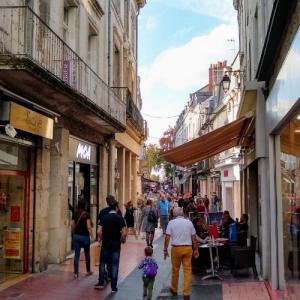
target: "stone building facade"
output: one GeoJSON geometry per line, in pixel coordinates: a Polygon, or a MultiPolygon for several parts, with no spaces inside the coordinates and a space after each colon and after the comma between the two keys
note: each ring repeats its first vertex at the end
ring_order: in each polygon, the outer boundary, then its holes
{"type": "MultiPolygon", "coordinates": [[[[131,177],[133,187],[137,186],[138,176],[137,170],[139,149],[145,138],[146,126],[140,114],[141,100],[138,90],[137,65],[137,16],[146,1],[136,0],[121,1],[99,0],[59,0],[55,1],[35,0],[0,1],[0,120],[2,124],[0,134],[0,168],[1,210],[0,215],[1,229],[0,236],[2,247],[0,258],[5,260],[5,272],[33,272],[46,270],[48,263],[61,263],[71,251],[71,218],[79,200],[85,201],[93,223],[97,224],[97,213],[105,204],[107,193],[115,194],[116,149],[125,155],[121,165],[131,164],[131,177]],[[122,138],[127,142],[121,143],[119,136],[128,134],[132,139],[122,138]]],[[[126,194],[128,186],[123,184],[126,194]]]]}

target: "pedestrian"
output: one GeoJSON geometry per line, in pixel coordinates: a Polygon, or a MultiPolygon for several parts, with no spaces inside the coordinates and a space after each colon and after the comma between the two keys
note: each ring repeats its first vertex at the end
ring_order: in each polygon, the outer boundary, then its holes
{"type": "Polygon", "coordinates": [[[128,230],[131,230],[131,232],[134,228],[134,211],[137,209],[133,207],[132,201],[128,201],[126,205],[125,206],[125,213],[124,218],[126,222],[128,230]]]}
{"type": "Polygon", "coordinates": [[[169,221],[169,202],[166,198],[164,193],[161,193],[161,198],[159,202],[158,203],[158,208],[160,220],[160,226],[162,229],[164,235],[166,233],[166,229],[169,221]]]}
{"type": "Polygon", "coordinates": [[[143,226],[144,230],[146,233],[146,240],[147,246],[149,246],[153,248],[153,243],[155,231],[155,229],[157,226],[158,216],[157,211],[153,206],[153,202],[150,198],[149,200],[148,198],[146,207],[143,208],[143,226]]]}
{"type": "MultiPolygon", "coordinates": [[[[110,203],[115,201],[115,200],[114,196],[110,195],[109,194],[106,198],[107,207],[101,209],[98,215],[98,220],[97,224],[98,226],[102,226],[102,221],[104,216],[108,214],[111,210],[110,203]]],[[[111,277],[111,273],[110,262],[108,262],[106,268],[105,279],[107,282],[109,281],[111,277]]],[[[117,205],[117,210],[118,214],[122,215],[117,205]]],[[[99,262],[100,260],[100,255],[99,257],[99,262]]],[[[100,269],[100,264],[99,267],[100,269]]],[[[100,275],[100,272],[99,273],[100,275]]]]}
{"type": "Polygon", "coordinates": [[[207,212],[209,212],[209,206],[210,202],[208,197],[206,196],[208,195],[205,195],[203,201],[207,212]]]}
{"type": "Polygon", "coordinates": [[[174,215],[175,219],[170,221],[167,227],[165,239],[164,244],[164,260],[169,256],[168,252],[168,248],[170,240],[172,240],[171,258],[172,268],[172,275],[170,291],[172,295],[177,295],[178,288],[179,271],[182,263],[183,267],[184,278],[183,289],[183,295],[185,300],[190,299],[190,288],[192,269],[192,257],[196,258],[199,256],[198,247],[195,228],[190,220],[184,218],[183,209],[179,207],[174,209],[174,215]]]}
{"type": "Polygon", "coordinates": [[[157,273],[158,267],[157,263],[154,258],[152,258],[153,253],[153,249],[151,247],[147,246],[144,251],[145,255],[145,256],[144,260],[140,263],[139,268],[139,269],[143,269],[143,278],[142,276],[143,282],[143,297],[148,300],[152,300],[152,293],[156,275],[157,273]]]}
{"type": "Polygon", "coordinates": [[[86,274],[87,276],[92,274],[90,267],[90,242],[92,239],[92,229],[90,217],[85,208],[85,201],[79,201],[74,215],[72,221],[73,243],[75,251],[74,264],[74,278],[78,278],[79,272],[79,261],[81,248],[84,248],[86,267],[86,274]]]}
{"type": "Polygon", "coordinates": [[[121,242],[125,244],[126,238],[126,231],[127,233],[126,224],[124,218],[117,213],[118,202],[114,199],[110,199],[109,204],[110,210],[108,214],[104,215],[99,226],[97,231],[98,235],[98,240],[102,245],[101,253],[100,257],[99,274],[99,278],[98,282],[95,286],[96,289],[100,289],[104,288],[105,272],[105,266],[108,262],[110,263],[111,281],[111,288],[112,292],[117,292],[117,284],[119,267],[119,263],[121,247],[121,242]]]}
{"type": "Polygon", "coordinates": [[[211,201],[212,208],[212,212],[218,212],[220,209],[220,200],[217,195],[215,191],[214,193],[213,191],[211,201]]]}

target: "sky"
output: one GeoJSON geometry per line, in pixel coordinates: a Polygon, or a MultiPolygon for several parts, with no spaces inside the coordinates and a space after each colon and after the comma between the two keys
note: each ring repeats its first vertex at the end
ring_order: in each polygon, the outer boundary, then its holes
{"type": "Polygon", "coordinates": [[[181,112],[189,99],[189,94],[208,84],[208,69],[211,63],[215,63],[226,60],[230,64],[238,50],[238,39],[237,16],[231,0],[147,0],[145,7],[141,9],[139,17],[138,60],[138,72],[141,77],[141,92],[143,103],[142,112],[144,119],[148,122],[149,132],[147,143],[158,143],[159,139],[167,128],[175,125],[177,117],[181,112]]]}

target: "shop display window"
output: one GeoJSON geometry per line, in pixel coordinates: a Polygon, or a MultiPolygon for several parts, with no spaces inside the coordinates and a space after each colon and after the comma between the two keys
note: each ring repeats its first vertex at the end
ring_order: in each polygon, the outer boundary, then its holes
{"type": "Polygon", "coordinates": [[[297,118],[288,123],[281,134],[281,153],[280,157],[281,175],[282,197],[283,221],[283,236],[284,254],[285,276],[288,283],[295,282],[299,282],[300,274],[300,120],[297,118]]]}
{"type": "Polygon", "coordinates": [[[23,176],[4,175],[0,174],[0,282],[3,282],[19,273],[23,273],[23,243],[24,221],[24,213],[25,179],[23,176]]]}

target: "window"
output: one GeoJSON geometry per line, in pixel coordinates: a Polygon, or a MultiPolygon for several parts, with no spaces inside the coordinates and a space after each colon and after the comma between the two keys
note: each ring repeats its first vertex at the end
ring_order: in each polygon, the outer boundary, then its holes
{"type": "Polygon", "coordinates": [[[98,36],[97,31],[94,26],[90,23],[89,24],[88,43],[88,58],[87,58],[89,66],[95,71],[97,71],[97,48],[98,36]]]}
{"type": "Polygon", "coordinates": [[[129,0],[125,0],[124,7],[124,19],[125,31],[128,38],[129,32],[129,0]]]}
{"type": "Polygon", "coordinates": [[[290,283],[295,284],[295,288],[299,288],[299,282],[297,279],[300,273],[300,150],[300,125],[299,116],[288,123],[282,132],[280,137],[281,145],[280,161],[281,175],[282,211],[283,221],[283,237],[285,278],[288,284],[290,283]]]}
{"type": "Polygon", "coordinates": [[[135,54],[136,48],[136,20],[135,11],[133,7],[131,7],[131,42],[133,51],[135,54]]]}
{"type": "Polygon", "coordinates": [[[115,44],[114,48],[113,65],[113,86],[115,87],[119,87],[120,85],[120,53],[119,49],[115,44]]]}
{"type": "Polygon", "coordinates": [[[70,10],[69,12],[69,7],[64,7],[63,22],[63,40],[67,43],[69,42],[68,37],[69,39],[69,16],[70,10]]]}

